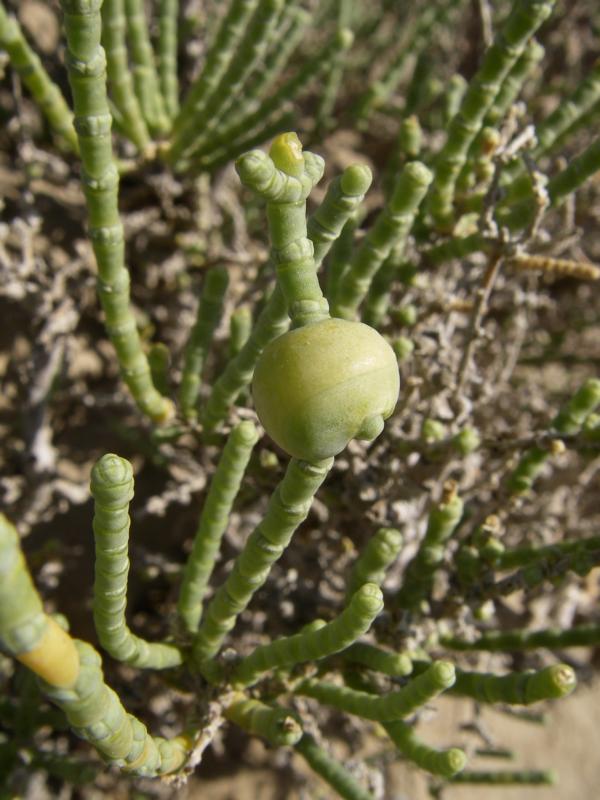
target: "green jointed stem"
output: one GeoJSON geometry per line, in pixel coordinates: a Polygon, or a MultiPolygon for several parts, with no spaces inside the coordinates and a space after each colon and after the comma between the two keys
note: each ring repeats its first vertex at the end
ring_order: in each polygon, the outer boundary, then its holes
{"type": "MultiPolygon", "coordinates": [[[[550,180],[546,188],[552,207],[558,207],[575,191],[600,170],[600,138],[597,138],[581,153],[570,161],[569,165],[550,180]]],[[[521,202],[516,202],[507,209],[507,214],[502,216],[502,223],[512,230],[520,230],[528,224],[532,216],[532,204],[529,198],[521,202]]],[[[524,193],[528,190],[529,182],[524,188],[524,193]]]]}
{"type": "Polygon", "coordinates": [[[362,316],[363,322],[376,328],[382,323],[388,312],[391,299],[391,288],[394,280],[397,276],[399,269],[405,261],[404,257],[405,247],[405,242],[399,242],[392,250],[374,277],[369,289],[362,316]]]}
{"type": "Polygon", "coordinates": [[[258,647],[238,664],[233,674],[233,682],[247,685],[256,682],[262,673],[271,669],[282,666],[291,667],[304,661],[313,661],[321,659],[343,650],[368,631],[374,619],[383,610],[383,596],[379,587],[368,582],[354,594],[345,610],[333,621],[317,629],[301,632],[295,635],[278,639],[266,645],[258,647]]]}
{"type": "Polygon", "coordinates": [[[455,493],[454,488],[448,488],[440,504],[432,508],[429,517],[425,535],[416,554],[407,566],[402,586],[395,599],[396,604],[401,607],[413,607],[430,592],[435,571],[443,559],[445,548],[445,543],[452,534],[460,521],[463,513],[463,501],[455,493]]]}
{"type": "Polygon", "coordinates": [[[93,612],[96,629],[100,643],[107,652],[116,659],[140,668],[164,669],[180,665],[183,661],[182,651],[174,644],[150,643],[132,634],[127,625],[125,617],[127,601],[127,580],[129,568],[128,549],[130,519],[128,514],[129,504],[134,492],[132,468],[128,461],[112,454],[106,454],[95,465],[92,471],[90,488],[96,504],[93,524],[96,552],[93,612]]]}
{"type": "Polygon", "coordinates": [[[404,92],[405,98],[404,113],[409,115],[424,111],[442,92],[444,88],[443,83],[435,76],[433,62],[430,52],[425,49],[418,54],[408,85],[404,92]]]}
{"type": "Polygon", "coordinates": [[[13,67],[46,117],[53,131],[61,137],[71,151],[78,152],[78,140],[73,124],[73,115],[59,88],[52,81],[44,69],[38,56],[30,47],[16,18],[8,14],[4,5],[0,2],[0,48],[6,51],[13,67]]]}
{"type": "Polygon", "coordinates": [[[47,619],[39,596],[34,587],[21,550],[18,533],[6,517],[0,513],[0,641],[2,648],[15,656],[32,650],[38,646],[47,627],[47,619]]]}
{"type": "Polygon", "coordinates": [[[597,122],[600,115],[600,100],[597,100],[587,111],[577,118],[565,132],[555,140],[551,150],[557,150],[569,140],[573,136],[580,131],[593,129],[593,127],[597,122]]]}
{"type": "Polygon", "coordinates": [[[154,60],[154,53],[150,41],[144,7],[143,0],[124,0],[127,25],[127,35],[133,68],[135,90],[138,98],[143,116],[150,129],[156,133],[165,133],[169,127],[169,122],[165,109],[164,100],[160,91],[160,84],[154,60]]]}
{"type": "MultiPolygon", "coordinates": [[[[315,117],[317,128],[329,125],[333,122],[332,117],[344,73],[345,61],[344,53],[337,56],[331,67],[324,83],[315,117]]],[[[353,0],[337,0],[337,20],[338,28],[352,29],[353,0]]]]}
{"type": "MultiPolygon", "coordinates": [[[[236,141],[241,136],[263,124],[263,120],[270,117],[272,113],[280,111],[283,105],[294,99],[308,87],[309,83],[331,68],[331,64],[337,53],[347,50],[351,46],[353,39],[351,31],[345,29],[336,33],[332,39],[326,42],[324,46],[305,62],[299,70],[291,78],[284,82],[276,92],[261,103],[257,109],[239,121],[231,125],[227,124],[211,138],[210,147],[210,153],[214,149],[220,149],[226,144],[236,141]]],[[[196,154],[196,157],[204,155],[203,151],[196,154]]]]}
{"type": "Polygon", "coordinates": [[[518,98],[527,80],[535,68],[543,59],[545,52],[544,48],[536,39],[531,39],[520,57],[516,62],[504,80],[485,119],[487,125],[496,125],[501,121],[512,107],[518,98]]]}
{"type": "Polygon", "coordinates": [[[104,681],[100,656],[91,645],[74,639],[79,656],[80,669],[76,684],[71,688],[61,690],[40,680],[40,687],[45,695],[63,710],[76,735],[93,745],[108,762],[134,775],[142,777],[153,777],[178,771],[187,759],[191,743],[184,737],[176,737],[170,740],[150,735],[141,721],[126,712],[118,696],[104,681]]]}
{"type": "Polygon", "coordinates": [[[470,697],[479,702],[488,703],[505,703],[515,705],[527,705],[544,700],[561,698],[571,693],[576,687],[576,677],[572,668],[565,664],[556,664],[538,671],[516,672],[503,676],[477,672],[456,671],[456,681],[450,691],[453,694],[470,697]]]}
{"type": "Polygon", "coordinates": [[[106,317],[106,328],[117,354],[123,377],[140,409],[154,421],[163,422],[172,414],[172,404],[157,391],[152,383],[148,361],[143,352],[134,316],[129,305],[129,275],[124,262],[124,235],[118,209],[119,173],[113,158],[111,140],[111,119],[106,96],[106,64],[104,52],[100,45],[101,25],[100,12],[101,0],[63,0],[68,51],[67,63],[74,104],[75,120],[82,160],[82,181],[88,209],[90,234],[98,266],[98,292],[106,317]]]}
{"type": "Polygon", "coordinates": [[[554,785],[556,782],[556,774],[552,771],[520,770],[512,770],[508,771],[467,771],[456,775],[450,779],[452,783],[469,784],[475,784],[499,786],[522,785],[554,785]]]}
{"type": "Polygon", "coordinates": [[[257,6],[258,0],[232,0],[221,22],[214,41],[210,47],[202,71],[192,86],[182,105],[178,115],[173,124],[174,138],[169,157],[172,163],[180,157],[182,149],[179,137],[183,130],[187,129],[195,115],[202,113],[205,106],[216,90],[236,50],[238,41],[246,27],[249,18],[257,6]]]}
{"type": "Polygon", "coordinates": [[[541,584],[547,580],[554,580],[560,578],[571,570],[582,577],[586,575],[600,563],[600,549],[589,549],[582,547],[563,555],[553,555],[529,565],[518,571],[496,582],[473,585],[466,595],[468,601],[479,601],[483,598],[490,598],[506,596],[520,590],[529,590],[541,584]]]}
{"type": "Polygon", "coordinates": [[[270,51],[266,56],[263,64],[254,71],[248,84],[245,85],[242,95],[238,97],[234,108],[230,109],[225,125],[229,126],[237,123],[254,110],[262,100],[268,87],[277,81],[287,64],[292,54],[301,41],[311,16],[309,12],[299,6],[285,2],[282,14],[282,21],[289,20],[286,28],[283,32],[278,22],[271,31],[270,51]]]}
{"type": "Polygon", "coordinates": [[[369,540],[354,563],[349,577],[347,591],[349,596],[365,583],[370,582],[381,585],[385,579],[386,572],[389,567],[397,558],[402,548],[403,538],[400,532],[396,529],[383,527],[379,529],[369,540]]]}
{"type": "Polygon", "coordinates": [[[321,703],[364,718],[382,722],[391,721],[408,716],[438,695],[453,685],[455,678],[455,670],[451,663],[444,661],[436,661],[424,673],[413,679],[403,689],[378,696],[337,685],[310,679],[304,681],[296,687],[296,693],[314,698],[321,703]]]}
{"type": "Polygon", "coordinates": [[[245,421],[235,427],[229,437],[210,485],[202,511],[191,551],[185,567],[177,607],[188,633],[197,631],[202,612],[202,602],[219,553],[222,537],[227,527],[232,507],[240,487],[253,448],[258,439],[257,430],[251,422],[245,421]]]}
{"type": "Polygon", "coordinates": [[[374,108],[382,106],[395,91],[403,75],[406,64],[410,56],[417,57],[427,45],[434,28],[443,24],[452,7],[456,5],[456,0],[441,0],[436,4],[426,4],[406,40],[402,41],[397,53],[386,69],[385,73],[381,80],[373,82],[365,94],[359,101],[356,111],[358,119],[364,121],[370,116],[374,108]],[[409,46],[407,40],[411,41],[409,46]]]}
{"type": "Polygon", "coordinates": [[[333,243],[330,257],[328,261],[326,276],[326,296],[330,302],[335,296],[342,278],[351,262],[354,245],[355,232],[358,225],[359,214],[355,212],[345,224],[337,240],[333,243]]]}
{"type": "Polygon", "coordinates": [[[589,551],[600,550],[600,536],[577,539],[565,539],[550,545],[535,547],[525,547],[508,549],[497,555],[494,564],[495,568],[500,570],[526,566],[544,560],[553,558],[558,559],[565,555],[578,551],[589,551]]]}
{"type": "Polygon", "coordinates": [[[166,112],[171,119],[176,115],[179,107],[178,90],[178,26],[179,0],[160,0],[159,7],[159,27],[158,50],[159,76],[161,92],[163,97],[166,112]]]}
{"type": "Polygon", "coordinates": [[[539,630],[515,630],[502,632],[492,631],[483,634],[476,640],[472,642],[466,641],[456,637],[441,637],[440,642],[443,646],[453,650],[466,651],[475,651],[506,652],[545,648],[553,650],[559,650],[565,647],[572,647],[596,645],[600,643],[600,625],[582,625],[567,629],[552,628],[539,630]]]}
{"type": "Polygon", "coordinates": [[[327,303],[320,288],[313,256],[314,246],[307,236],[306,200],[313,187],[322,177],[324,166],[323,159],[309,152],[303,154],[300,142],[294,133],[280,135],[274,140],[270,156],[258,150],[243,155],[236,163],[236,169],[242,183],[266,200],[271,242],[271,256],[276,266],[278,282],[286,299],[289,315],[295,327],[325,319],[329,316],[327,303]]]}
{"type": "Polygon", "coordinates": [[[324,749],[320,747],[312,736],[305,733],[295,747],[296,751],[300,753],[315,772],[327,783],[332,787],[343,800],[375,800],[374,796],[360,785],[345,768],[344,766],[333,759],[324,749]]]}
{"type": "Polygon", "coordinates": [[[565,435],[577,433],[581,428],[588,416],[600,406],[600,379],[592,378],[586,381],[575,394],[559,412],[552,422],[552,428],[561,434],[565,435]]]}
{"type": "Polygon", "coordinates": [[[248,733],[262,737],[274,746],[295,746],[302,736],[302,728],[299,720],[296,715],[284,708],[268,705],[256,699],[250,699],[241,694],[224,711],[225,718],[236,724],[248,733]]]}
{"type": "Polygon", "coordinates": [[[120,124],[124,132],[141,152],[145,151],[150,143],[150,136],[135,93],[133,79],[129,68],[126,41],[126,22],[124,10],[124,0],[104,0],[101,7],[102,23],[102,37],[101,41],[106,53],[108,79],[112,100],[120,116],[120,124]]]}
{"type": "Polygon", "coordinates": [[[406,242],[414,221],[415,216],[432,178],[431,173],[424,164],[414,161],[405,165],[395,184],[393,193],[360,246],[349,268],[340,283],[334,301],[332,311],[333,316],[351,319],[356,315],[357,309],[369,290],[371,282],[394,246],[406,242]]]}
{"type": "Polygon", "coordinates": [[[522,494],[530,489],[543,468],[550,455],[548,450],[537,447],[533,447],[528,450],[520,459],[518,464],[507,480],[506,486],[510,494],[522,494]]]}
{"type": "MultiPolygon", "coordinates": [[[[550,425],[551,429],[563,435],[568,435],[576,433],[580,430],[588,416],[593,413],[600,404],[600,380],[593,378],[586,381],[558,413],[550,425]]],[[[529,490],[551,454],[552,451],[535,446],[526,451],[513,471],[507,479],[507,489],[512,494],[520,494],[529,490]]]]}
{"type": "Polygon", "coordinates": [[[329,184],[325,198],[309,219],[307,227],[308,237],[314,245],[314,259],[317,270],[334,242],[338,239],[345,224],[355,213],[362,201],[372,182],[372,173],[368,166],[360,164],[356,164],[348,167],[329,184]]]}
{"type": "Polygon", "coordinates": [[[417,116],[411,115],[402,120],[399,131],[398,138],[398,146],[401,153],[408,159],[413,159],[418,157],[422,146],[422,130],[417,116]]]}
{"type": "Polygon", "coordinates": [[[407,758],[429,773],[447,778],[450,778],[464,769],[467,760],[465,754],[461,749],[453,748],[446,750],[439,750],[432,748],[421,741],[417,736],[413,727],[400,720],[384,723],[384,728],[399,751],[407,758]]]}
{"type": "MultiPolygon", "coordinates": [[[[531,39],[523,53],[514,65],[504,80],[494,101],[484,120],[487,126],[494,126],[501,122],[516,101],[526,81],[544,55],[544,49],[535,39],[531,39]]],[[[471,144],[469,148],[467,160],[461,171],[458,182],[462,189],[466,185],[475,165],[474,162],[481,151],[484,131],[480,131],[471,144]]]]}
{"type": "MultiPolygon", "coordinates": [[[[578,121],[590,111],[600,99],[600,60],[597,60],[588,75],[568,98],[561,100],[553,113],[536,126],[536,134],[537,144],[530,152],[531,159],[537,160],[547,153],[552,151],[560,141],[564,141],[565,136],[577,125],[578,121]]],[[[516,185],[510,187],[507,196],[508,201],[530,191],[531,184],[529,176],[522,174],[522,163],[518,160],[512,163],[506,172],[506,176],[514,180],[516,185]]]]}
{"type": "Polygon", "coordinates": [[[246,79],[260,62],[267,49],[271,34],[283,6],[284,0],[259,0],[258,6],[232,58],[215,91],[205,104],[201,112],[193,115],[187,128],[181,130],[173,146],[172,157],[176,159],[177,153],[193,153],[201,149],[207,142],[211,142],[214,134],[218,132],[223,118],[236,102],[242,91],[246,79]]]}
{"type": "Polygon", "coordinates": [[[148,351],[148,360],[151,372],[152,380],[158,391],[164,396],[168,395],[169,391],[169,377],[170,353],[166,345],[160,342],[156,342],[151,345],[148,351]]]}
{"type": "Polygon", "coordinates": [[[332,459],[315,464],[311,464],[291,459],[284,477],[272,495],[263,519],[249,537],[226,582],[221,586],[208,606],[202,623],[193,644],[193,656],[196,663],[202,663],[216,654],[229,631],[234,627],[237,617],[248,605],[253,595],[266,581],[272,565],[278,560],[288,545],[295,531],[308,515],[314,495],[326,477],[333,463],[332,459]]]}
{"type": "Polygon", "coordinates": [[[227,270],[223,268],[214,268],[207,272],[201,297],[197,310],[196,320],[190,333],[184,354],[184,362],[181,383],[179,393],[179,403],[183,414],[186,419],[194,419],[197,414],[197,405],[202,379],[202,372],[206,358],[215,330],[219,323],[223,310],[224,298],[229,280],[227,270]]]}
{"type": "Polygon", "coordinates": [[[480,129],[499,92],[505,78],[523,52],[529,40],[552,11],[555,0],[518,0],[506,22],[485,55],[483,63],[470,84],[459,111],[449,125],[447,141],[437,157],[434,183],[430,194],[429,209],[437,226],[446,227],[452,219],[455,184],[459,174],[467,159],[470,146],[480,129]]]}
{"type": "Polygon", "coordinates": [[[400,124],[394,147],[387,161],[382,182],[383,191],[386,198],[392,193],[396,179],[403,165],[408,161],[418,158],[423,144],[422,129],[418,117],[414,115],[404,116],[400,124]]]}
{"type": "Polygon", "coordinates": [[[236,309],[232,314],[230,320],[230,331],[228,347],[228,354],[230,358],[235,357],[241,350],[248,340],[252,330],[252,314],[249,306],[243,306],[236,309]]]}
{"type": "Polygon", "coordinates": [[[394,677],[404,677],[412,672],[412,661],[408,653],[397,653],[386,651],[368,643],[356,642],[343,651],[343,658],[347,661],[364,666],[372,670],[394,677]]]}
{"type": "Polygon", "coordinates": [[[276,286],[271,296],[262,310],[248,339],[240,351],[227,365],[223,373],[214,384],[202,415],[202,424],[206,432],[214,431],[225,418],[229,409],[243,389],[251,383],[257,361],[267,344],[285,332],[289,325],[285,298],[279,286],[276,286]]]}
{"type": "Polygon", "coordinates": [[[451,121],[458,112],[469,84],[461,74],[457,73],[450,78],[445,95],[444,102],[444,121],[446,125],[451,121]]]}

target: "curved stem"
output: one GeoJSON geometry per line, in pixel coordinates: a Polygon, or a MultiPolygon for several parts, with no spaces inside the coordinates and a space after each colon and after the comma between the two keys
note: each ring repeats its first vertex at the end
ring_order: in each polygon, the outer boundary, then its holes
{"type": "Polygon", "coordinates": [[[101,644],[110,655],[133,666],[142,668],[165,669],[180,665],[183,661],[183,652],[174,644],[150,643],[134,635],[127,626],[125,616],[127,601],[127,580],[129,568],[128,549],[130,519],[128,514],[129,504],[134,492],[132,468],[128,461],[112,454],[106,454],[93,467],[90,488],[95,501],[95,511],[93,523],[96,556],[93,612],[96,629],[101,644]]]}

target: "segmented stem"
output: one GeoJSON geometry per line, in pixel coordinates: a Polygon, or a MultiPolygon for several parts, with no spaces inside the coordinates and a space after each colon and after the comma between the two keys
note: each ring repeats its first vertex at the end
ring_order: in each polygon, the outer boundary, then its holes
{"type": "Polygon", "coordinates": [[[573,647],[595,645],[600,643],[600,625],[580,625],[569,629],[551,628],[533,631],[529,630],[489,631],[483,634],[477,639],[471,642],[452,636],[441,637],[440,642],[443,646],[453,650],[466,651],[474,651],[507,652],[543,648],[547,648],[555,651],[567,647],[573,647]]]}
{"type": "Polygon", "coordinates": [[[250,22],[214,92],[204,105],[201,112],[192,115],[186,128],[182,128],[173,144],[170,158],[176,161],[182,154],[194,153],[202,148],[222,126],[223,119],[236,103],[247,78],[261,61],[268,47],[270,39],[284,4],[284,0],[260,0],[250,22]]]}
{"type": "Polygon", "coordinates": [[[150,137],[134,88],[134,84],[128,62],[126,39],[126,20],[124,10],[124,0],[104,0],[101,7],[102,23],[102,44],[106,53],[108,78],[112,99],[120,116],[120,125],[126,134],[141,152],[146,151],[150,143],[150,137]]]}
{"type": "Polygon", "coordinates": [[[394,246],[399,247],[406,242],[414,221],[415,215],[432,179],[432,175],[425,165],[417,161],[406,164],[396,181],[392,195],[370,229],[353,259],[349,268],[340,281],[332,306],[332,316],[353,319],[359,306],[367,294],[373,279],[394,246]]]}
{"type": "Polygon", "coordinates": [[[223,535],[228,525],[232,507],[253,449],[258,439],[258,433],[254,425],[248,421],[244,421],[234,428],[228,439],[213,477],[205,500],[192,548],[185,567],[177,608],[188,632],[197,632],[202,613],[202,601],[218,556],[223,535]]]}
{"type": "Polygon", "coordinates": [[[388,65],[381,80],[371,82],[369,88],[357,104],[356,115],[360,121],[367,121],[373,110],[384,105],[395,91],[402,77],[409,58],[419,56],[426,47],[435,28],[443,24],[452,8],[456,5],[456,0],[441,0],[435,4],[428,3],[421,12],[409,34],[398,49],[397,53],[388,65]]]}
{"type": "Polygon", "coordinates": [[[332,459],[312,464],[291,459],[284,477],[272,496],[263,519],[249,537],[227,580],[219,589],[207,607],[205,616],[193,644],[193,658],[199,665],[216,654],[229,631],[234,627],[237,617],[248,605],[253,595],[266,581],[272,566],[281,556],[299,525],[305,520],[309,512],[314,495],[324,480],[333,463],[332,459]]]}
{"type": "Polygon", "coordinates": [[[235,52],[238,41],[246,27],[249,18],[256,7],[258,0],[232,0],[221,22],[213,43],[210,47],[202,71],[190,89],[173,124],[173,141],[169,156],[169,160],[176,161],[183,149],[180,137],[183,131],[187,129],[195,115],[201,114],[206,104],[214,94],[235,52]]]}
{"type": "MultiPolygon", "coordinates": [[[[564,435],[577,433],[584,424],[586,419],[600,404],[600,379],[593,378],[586,381],[558,413],[552,422],[550,428],[564,435]]],[[[545,449],[536,446],[526,451],[521,457],[517,465],[508,478],[506,483],[507,489],[511,494],[522,494],[530,489],[552,452],[551,448],[545,449]]]]}
{"type": "Polygon", "coordinates": [[[230,358],[235,357],[241,350],[248,340],[252,330],[252,314],[249,306],[242,306],[233,312],[230,319],[230,330],[228,348],[228,354],[230,358]]]}
{"type": "Polygon", "coordinates": [[[450,778],[463,770],[467,761],[465,753],[459,748],[451,748],[447,750],[437,750],[427,745],[418,738],[413,727],[400,720],[384,723],[384,728],[399,751],[408,759],[424,770],[432,774],[441,776],[445,778],[450,778]]]}
{"type": "Polygon", "coordinates": [[[526,785],[536,786],[541,785],[554,785],[556,782],[556,776],[554,772],[550,770],[543,771],[527,770],[485,771],[477,771],[473,770],[460,773],[450,779],[452,783],[491,785],[495,786],[526,785]]]}
{"type": "Polygon", "coordinates": [[[78,140],[73,123],[73,115],[58,86],[55,85],[45,70],[39,58],[29,45],[16,18],[8,14],[4,5],[0,2],[0,48],[6,51],[13,67],[46,117],[52,129],[71,151],[77,153],[79,149],[78,140]]]}
{"type": "Polygon", "coordinates": [[[215,330],[218,325],[222,315],[225,295],[229,281],[228,272],[223,268],[214,268],[207,272],[201,298],[198,304],[196,319],[184,351],[184,362],[181,383],[179,393],[179,403],[183,414],[186,419],[194,419],[197,415],[197,406],[202,378],[202,371],[215,330]]]}
{"type": "Polygon", "coordinates": [[[302,736],[302,728],[298,717],[287,709],[268,705],[256,699],[250,699],[239,693],[227,707],[224,712],[225,717],[249,733],[264,738],[273,746],[295,746],[302,736]]]}
{"type": "Polygon", "coordinates": [[[324,164],[321,158],[311,153],[302,153],[302,146],[296,134],[290,133],[278,136],[272,144],[269,156],[258,150],[245,154],[235,163],[241,182],[267,201],[267,212],[271,241],[271,255],[277,271],[278,283],[287,301],[288,311],[293,325],[297,327],[328,318],[328,305],[320,288],[313,256],[314,246],[307,236],[306,200],[313,187],[323,175],[324,164]]]}
{"type": "Polygon", "coordinates": [[[576,688],[576,678],[573,669],[565,664],[556,664],[538,671],[513,672],[503,677],[488,673],[456,671],[456,682],[450,691],[454,694],[471,697],[479,702],[490,703],[504,703],[518,705],[527,705],[544,700],[561,698],[569,694],[576,688]]]}
{"type": "Polygon", "coordinates": [[[143,350],[129,301],[129,275],[124,262],[124,235],[118,209],[119,173],[113,158],[111,140],[111,119],[106,96],[106,59],[100,43],[101,25],[100,12],[101,0],[63,0],[68,51],[67,64],[75,109],[75,123],[82,157],[82,181],[89,217],[90,235],[98,266],[98,292],[106,317],[107,332],[115,348],[123,377],[140,409],[154,421],[163,422],[172,414],[172,404],[157,391],[152,383],[149,365],[143,350]]]}
{"type": "Polygon", "coordinates": [[[295,746],[296,751],[300,753],[315,772],[338,793],[343,800],[374,800],[374,796],[359,784],[345,768],[331,757],[324,749],[319,746],[314,738],[308,734],[304,734],[300,740],[295,746]]]}
{"type": "Polygon", "coordinates": [[[117,695],[104,681],[100,656],[91,645],[77,640],[72,640],[76,648],[81,666],[75,684],[65,690],[40,681],[42,692],[62,710],[76,735],[94,746],[107,762],[115,764],[123,770],[139,777],[154,777],[177,772],[184,764],[190,752],[191,742],[182,735],[169,740],[150,735],[142,722],[127,712],[117,695]]]}
{"type": "Polygon", "coordinates": [[[368,166],[360,164],[355,164],[346,168],[342,174],[334,179],[329,185],[324,199],[321,204],[310,218],[307,225],[307,234],[314,247],[314,259],[317,270],[333,244],[338,238],[349,219],[355,214],[370,186],[372,181],[372,173],[368,166]]]}
{"type": "Polygon", "coordinates": [[[22,553],[18,533],[6,517],[0,513],[0,642],[3,648],[36,674],[54,686],[63,687],[73,686],[79,671],[79,659],[70,637],[44,612],[41,600],[34,586],[22,553]]]}
{"type": "Polygon", "coordinates": [[[414,558],[408,564],[405,573],[402,586],[396,597],[397,606],[412,608],[430,592],[435,571],[444,558],[445,543],[452,534],[460,521],[463,513],[463,502],[456,493],[456,487],[452,482],[448,482],[440,503],[432,508],[429,517],[425,535],[414,558]]]}
{"type": "Polygon", "coordinates": [[[224,420],[230,407],[243,389],[251,383],[257,361],[265,347],[272,341],[285,332],[289,325],[286,300],[280,287],[276,286],[271,296],[260,314],[248,339],[240,351],[227,365],[224,371],[215,382],[202,414],[202,424],[206,432],[213,432],[224,420]]]}
{"type": "MultiPolygon", "coordinates": [[[[231,125],[227,124],[211,138],[210,150],[195,152],[195,158],[199,157],[230,144],[237,141],[249,131],[253,131],[258,127],[264,127],[264,120],[269,118],[275,112],[279,113],[288,103],[309,87],[311,81],[321,76],[330,69],[332,60],[337,54],[346,50],[351,46],[353,39],[352,33],[345,29],[337,32],[335,36],[306,61],[294,75],[282,84],[274,94],[267,98],[251,113],[231,125]]],[[[237,152],[241,152],[243,147],[236,145],[237,152]]]]}
{"type": "Polygon", "coordinates": [[[472,80],[461,105],[460,110],[449,125],[447,141],[437,157],[434,181],[429,201],[429,209],[436,224],[445,230],[453,219],[453,203],[456,180],[467,159],[469,150],[497,96],[504,80],[522,54],[529,40],[551,12],[556,0],[518,0],[514,6],[512,12],[486,53],[482,65],[472,80]]]}
{"type": "Polygon", "coordinates": [[[412,661],[408,653],[396,653],[383,650],[373,645],[362,642],[356,642],[343,651],[343,657],[346,661],[364,666],[372,670],[394,677],[403,677],[412,673],[412,661]]]}
{"type": "Polygon", "coordinates": [[[316,680],[305,680],[296,687],[296,693],[313,698],[324,704],[354,715],[381,722],[391,721],[408,716],[452,685],[455,679],[455,670],[451,663],[444,661],[437,661],[430,666],[427,671],[412,680],[402,689],[379,696],[316,680]]]}
{"type": "Polygon", "coordinates": [[[160,91],[160,85],[149,35],[147,22],[144,9],[143,0],[124,0],[127,23],[127,32],[133,69],[135,90],[139,101],[143,116],[151,131],[160,134],[165,133],[169,128],[169,122],[165,109],[164,100],[160,91]]]}
{"type": "Polygon", "coordinates": [[[258,647],[238,664],[233,675],[234,682],[249,685],[257,681],[262,673],[274,668],[283,666],[290,667],[302,662],[318,660],[346,649],[350,645],[360,636],[368,631],[373,621],[383,608],[383,596],[380,589],[374,584],[367,583],[353,595],[347,608],[333,621],[315,629],[304,631],[292,636],[280,638],[268,644],[258,647]]]}
{"type": "Polygon", "coordinates": [[[379,529],[369,540],[354,563],[349,577],[347,590],[349,595],[354,593],[358,587],[369,581],[380,586],[384,581],[387,569],[397,558],[402,548],[403,538],[399,530],[384,527],[379,529]]]}
{"type": "Polygon", "coordinates": [[[179,0],[160,0],[159,7],[159,32],[158,47],[159,77],[161,90],[167,115],[172,119],[177,114],[179,106],[178,91],[178,24],[179,0]]]}
{"type": "Polygon", "coordinates": [[[182,651],[174,644],[150,643],[132,634],[126,623],[125,615],[127,602],[127,581],[129,568],[128,549],[130,520],[128,510],[134,491],[133,473],[129,462],[113,454],[106,454],[93,467],[90,487],[95,503],[93,524],[96,554],[93,613],[95,625],[99,640],[104,649],[116,659],[141,668],[164,669],[180,665],[183,661],[182,651]]]}

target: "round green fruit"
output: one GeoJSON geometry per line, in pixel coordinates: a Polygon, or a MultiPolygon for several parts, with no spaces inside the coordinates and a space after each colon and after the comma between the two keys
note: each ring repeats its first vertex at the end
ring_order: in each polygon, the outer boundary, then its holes
{"type": "Polygon", "coordinates": [[[310,462],[330,458],[343,450],[352,438],[372,440],[382,432],[384,421],[392,414],[398,398],[400,381],[396,357],[391,347],[374,329],[362,323],[336,319],[328,319],[289,331],[272,342],[265,348],[257,364],[253,381],[253,393],[257,414],[268,435],[289,455],[310,462]]]}

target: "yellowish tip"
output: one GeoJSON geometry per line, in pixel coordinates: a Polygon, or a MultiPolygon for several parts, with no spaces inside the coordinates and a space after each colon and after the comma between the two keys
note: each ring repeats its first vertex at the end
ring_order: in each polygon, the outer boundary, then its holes
{"type": "Polygon", "coordinates": [[[288,175],[295,177],[300,177],[304,170],[304,158],[302,152],[302,145],[299,138],[295,132],[289,132],[278,135],[274,140],[269,151],[270,157],[277,168],[288,175]]]}
{"type": "Polygon", "coordinates": [[[153,421],[159,424],[164,424],[170,421],[174,417],[175,413],[175,408],[174,404],[171,400],[167,398],[163,398],[164,402],[163,407],[160,413],[152,417],[153,421]]]}

